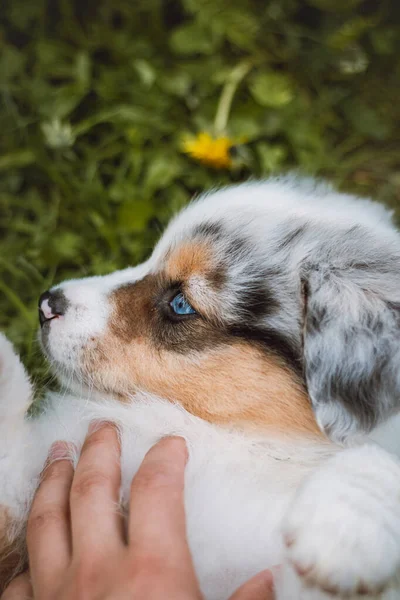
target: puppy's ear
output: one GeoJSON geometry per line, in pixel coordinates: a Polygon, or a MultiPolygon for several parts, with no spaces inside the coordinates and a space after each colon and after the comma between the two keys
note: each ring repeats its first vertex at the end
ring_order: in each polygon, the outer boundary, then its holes
{"type": "Polygon", "coordinates": [[[304,347],[304,371],[308,390],[319,426],[335,441],[342,442],[352,434],[368,432],[378,423],[400,409],[400,302],[396,303],[396,298],[400,301],[400,263],[397,270],[388,258],[385,265],[351,264],[345,269],[314,270],[308,273],[305,288],[304,347]]]}

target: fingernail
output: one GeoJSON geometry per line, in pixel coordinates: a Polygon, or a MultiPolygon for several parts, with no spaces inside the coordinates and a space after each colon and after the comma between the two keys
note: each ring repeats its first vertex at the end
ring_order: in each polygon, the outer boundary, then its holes
{"type": "Polygon", "coordinates": [[[52,460],[68,459],[70,454],[70,447],[68,442],[62,441],[56,441],[51,447],[49,453],[49,459],[52,460]]]}
{"type": "Polygon", "coordinates": [[[282,570],[282,565],[275,565],[271,567],[270,570],[274,576],[281,574],[282,570]]]}
{"type": "Polygon", "coordinates": [[[263,581],[263,586],[265,583],[265,587],[269,590],[267,591],[272,592],[274,588],[274,579],[272,571],[272,569],[268,569],[259,573],[259,577],[262,577],[263,581]]]}
{"type": "Polygon", "coordinates": [[[187,463],[188,459],[188,451],[185,439],[179,436],[167,436],[162,438],[149,449],[146,454],[146,460],[151,460],[156,459],[167,460],[184,467],[187,463]]]}
{"type": "Polygon", "coordinates": [[[74,446],[65,441],[55,441],[51,446],[48,452],[47,457],[41,472],[41,477],[43,476],[47,469],[54,461],[59,460],[70,460],[71,456],[71,450],[74,446]]]}
{"type": "Polygon", "coordinates": [[[89,436],[94,433],[98,431],[101,428],[107,426],[108,428],[112,428],[115,430],[117,429],[116,424],[110,421],[106,420],[99,419],[95,419],[90,422],[90,423],[88,427],[87,436],[89,436]]]}
{"type": "Polygon", "coordinates": [[[276,580],[279,580],[282,575],[283,567],[282,565],[275,565],[270,568],[270,572],[272,573],[273,578],[272,585],[272,589],[273,587],[274,589],[276,580]]]}
{"type": "Polygon", "coordinates": [[[185,464],[188,459],[188,450],[187,446],[186,441],[183,437],[179,436],[170,436],[162,438],[161,442],[168,445],[169,450],[177,451],[177,450],[183,453],[185,457],[185,464]]]}
{"type": "Polygon", "coordinates": [[[90,422],[88,429],[88,435],[90,435],[97,431],[100,427],[106,423],[105,421],[98,420],[94,420],[90,422]]]}

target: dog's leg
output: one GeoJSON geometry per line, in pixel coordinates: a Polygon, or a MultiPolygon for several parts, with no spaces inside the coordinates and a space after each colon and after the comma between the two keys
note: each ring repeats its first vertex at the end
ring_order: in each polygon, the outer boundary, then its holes
{"type": "Polygon", "coordinates": [[[400,462],[381,448],[371,445],[341,451],[311,475],[297,493],[284,524],[284,533],[288,558],[305,585],[313,589],[324,590],[341,598],[349,598],[356,594],[365,594],[367,598],[400,598],[399,578],[400,566],[400,462]]]}
{"type": "Polygon", "coordinates": [[[13,428],[19,428],[32,401],[32,387],[24,368],[19,358],[15,352],[11,344],[4,335],[0,333],[0,423],[1,443],[3,439],[3,435],[11,434],[13,428]]]}
{"type": "Polygon", "coordinates": [[[24,480],[28,462],[26,449],[29,437],[29,423],[25,418],[26,412],[32,400],[32,386],[19,358],[15,353],[11,343],[0,333],[0,485],[0,592],[9,578],[13,576],[23,560],[23,549],[20,544],[21,536],[23,542],[22,522],[25,515],[24,497],[21,493],[25,486],[24,480]]]}

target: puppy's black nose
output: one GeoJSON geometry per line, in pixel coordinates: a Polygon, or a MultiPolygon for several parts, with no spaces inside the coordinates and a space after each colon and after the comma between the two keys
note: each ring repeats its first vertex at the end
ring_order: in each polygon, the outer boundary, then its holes
{"type": "Polygon", "coordinates": [[[41,327],[46,322],[65,314],[68,306],[68,301],[61,290],[56,290],[52,291],[46,291],[40,296],[38,305],[39,311],[39,320],[41,327]]]}

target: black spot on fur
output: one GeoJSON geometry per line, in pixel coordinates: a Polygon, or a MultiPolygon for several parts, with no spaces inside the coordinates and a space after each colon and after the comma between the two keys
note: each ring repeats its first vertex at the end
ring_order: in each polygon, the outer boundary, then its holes
{"type": "Polygon", "coordinates": [[[239,257],[248,255],[251,251],[251,248],[248,242],[244,238],[236,237],[235,238],[229,239],[226,251],[228,256],[232,258],[233,260],[237,260],[239,257]]]}
{"type": "Polygon", "coordinates": [[[400,302],[396,302],[388,301],[386,303],[389,309],[390,309],[396,312],[399,311],[400,311],[400,302]]]}
{"type": "MultiPolygon", "coordinates": [[[[211,283],[218,289],[222,288],[228,276],[230,265],[244,261],[249,270],[249,284],[236,293],[236,306],[238,313],[237,324],[231,325],[211,326],[201,319],[192,319],[184,322],[172,331],[162,331],[163,345],[179,353],[208,348],[223,344],[229,344],[232,337],[239,338],[256,345],[266,352],[278,354],[297,374],[302,375],[302,366],[301,349],[292,341],[278,331],[265,327],[265,318],[279,312],[280,304],[272,292],[273,286],[267,283],[282,276],[282,269],[277,266],[259,270],[261,265],[250,263],[254,245],[246,237],[229,232],[219,222],[205,222],[195,227],[192,231],[193,236],[205,237],[220,244],[224,254],[218,267],[212,275],[216,279],[211,283]]],[[[295,239],[303,233],[305,227],[298,227],[287,235],[286,244],[295,239]]]]}
{"type": "Polygon", "coordinates": [[[386,365],[377,359],[373,372],[367,377],[358,377],[354,375],[350,378],[345,376],[341,372],[333,373],[321,390],[321,397],[329,397],[331,401],[341,404],[352,416],[356,418],[363,430],[369,431],[377,424],[379,416],[379,412],[377,408],[376,400],[379,396],[382,383],[382,375],[385,370],[386,365]]]}
{"type": "Polygon", "coordinates": [[[301,353],[300,348],[292,341],[277,331],[261,327],[254,327],[243,325],[235,325],[230,327],[229,331],[230,335],[240,338],[249,342],[256,343],[264,350],[270,353],[272,352],[279,356],[297,373],[301,376],[303,371],[301,353]]]}
{"type": "MultiPolygon", "coordinates": [[[[280,304],[272,292],[273,286],[269,286],[268,282],[282,275],[281,269],[277,267],[267,269],[260,275],[257,283],[253,282],[247,287],[240,290],[237,304],[239,315],[237,323],[229,328],[229,334],[259,345],[267,352],[273,352],[281,357],[297,372],[301,375],[302,369],[301,348],[292,340],[280,332],[267,327],[265,323],[267,317],[279,312],[280,304]]],[[[238,248],[243,249],[242,240],[236,240],[239,244],[238,248]]]]}
{"type": "Polygon", "coordinates": [[[389,258],[391,257],[385,258],[381,260],[377,259],[373,260],[369,260],[364,262],[359,261],[355,262],[351,261],[348,266],[348,268],[356,270],[361,271],[380,274],[385,273],[392,273],[394,269],[398,269],[398,263],[397,261],[393,264],[389,258]]]}
{"type": "Polygon", "coordinates": [[[307,329],[307,334],[319,333],[324,323],[324,319],[325,319],[327,315],[327,311],[326,307],[316,307],[310,315],[309,313],[306,325],[307,329]]]}
{"type": "Polygon", "coordinates": [[[285,235],[284,235],[282,239],[277,246],[277,250],[282,250],[288,247],[301,238],[307,229],[307,225],[303,224],[305,225],[298,226],[292,229],[285,235]]]}
{"type": "Polygon", "coordinates": [[[346,231],[345,231],[343,235],[346,237],[354,237],[354,235],[359,233],[363,231],[363,227],[362,226],[358,224],[353,226],[346,231]]]}
{"type": "Polygon", "coordinates": [[[257,286],[253,286],[248,289],[244,289],[240,294],[238,304],[245,320],[255,323],[259,322],[262,318],[272,314],[279,309],[279,304],[269,289],[264,281],[261,281],[257,286]]]}
{"type": "Polygon", "coordinates": [[[194,228],[192,233],[194,237],[198,236],[205,237],[210,237],[214,239],[220,239],[222,235],[223,229],[222,224],[215,222],[205,222],[198,225],[194,228]]]}

